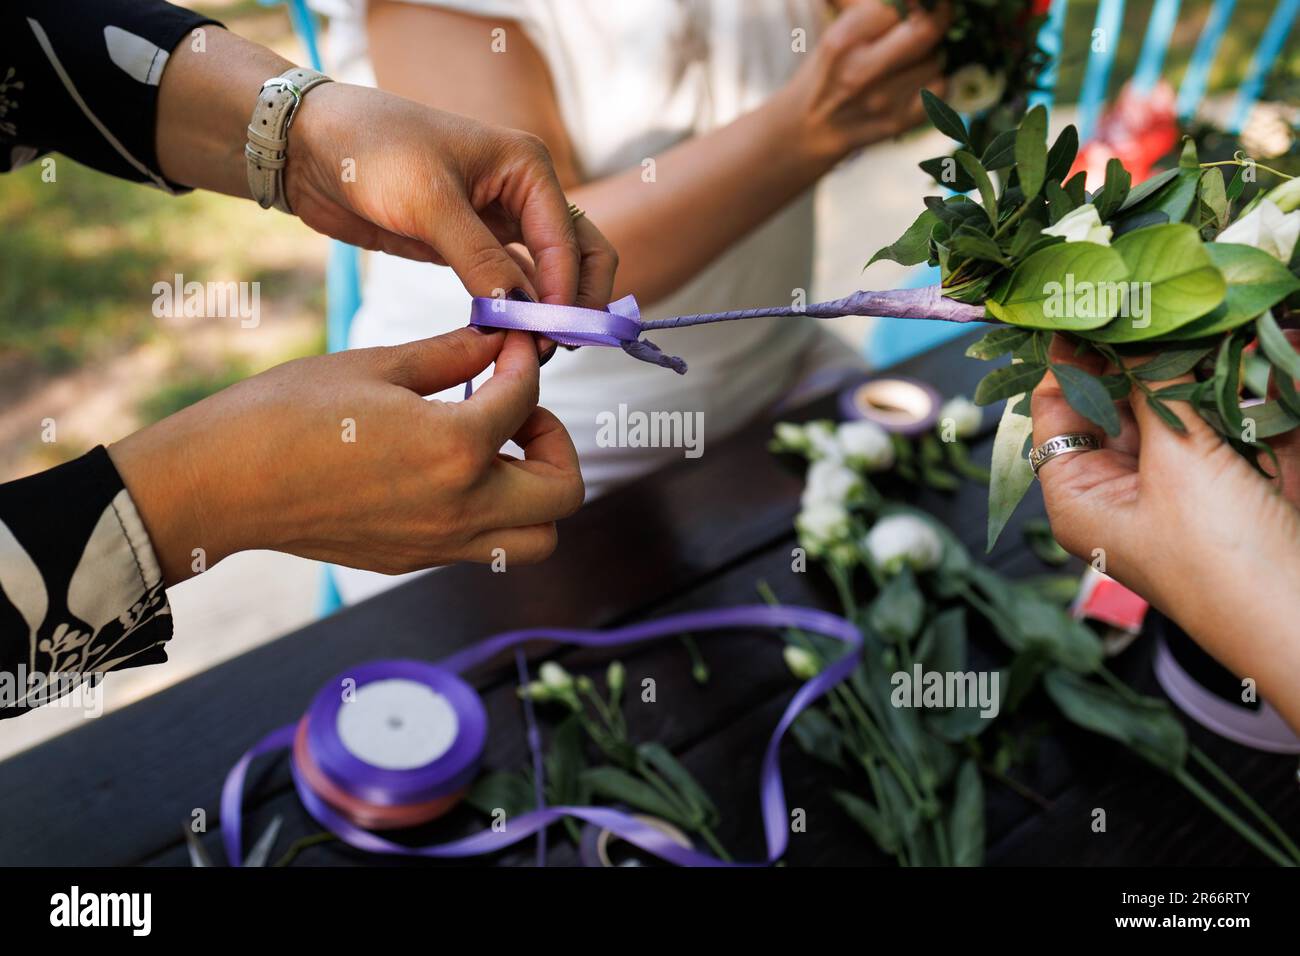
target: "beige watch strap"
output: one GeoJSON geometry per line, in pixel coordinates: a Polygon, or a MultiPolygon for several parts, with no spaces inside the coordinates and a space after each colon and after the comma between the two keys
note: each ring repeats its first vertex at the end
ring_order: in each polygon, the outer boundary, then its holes
{"type": "Polygon", "coordinates": [[[314,87],[331,81],[329,77],[311,69],[296,67],[266,81],[259,93],[248,130],[248,140],[245,150],[249,188],[253,198],[264,208],[275,207],[286,213],[292,212],[283,188],[283,170],[286,162],[289,129],[303,96],[314,87]]]}

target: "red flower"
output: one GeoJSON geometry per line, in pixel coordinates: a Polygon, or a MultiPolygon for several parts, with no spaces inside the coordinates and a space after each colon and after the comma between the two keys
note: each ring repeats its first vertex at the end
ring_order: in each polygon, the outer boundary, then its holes
{"type": "Polygon", "coordinates": [[[1049,11],[1052,0],[1032,0],[1032,4],[1031,9],[1032,15],[1036,17],[1046,15],[1049,11]]]}

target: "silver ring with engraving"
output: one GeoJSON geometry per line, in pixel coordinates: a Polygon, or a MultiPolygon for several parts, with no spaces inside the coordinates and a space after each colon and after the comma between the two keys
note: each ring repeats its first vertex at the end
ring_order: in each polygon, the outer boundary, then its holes
{"type": "Polygon", "coordinates": [[[1057,457],[1077,452],[1093,451],[1101,449],[1100,441],[1092,435],[1085,433],[1067,433],[1050,438],[1032,449],[1029,456],[1029,461],[1036,477],[1044,464],[1057,457]]]}

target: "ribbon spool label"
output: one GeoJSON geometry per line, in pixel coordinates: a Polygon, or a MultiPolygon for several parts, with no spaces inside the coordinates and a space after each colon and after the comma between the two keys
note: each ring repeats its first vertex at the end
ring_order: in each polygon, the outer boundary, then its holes
{"type": "Polygon", "coordinates": [[[427,686],[408,679],[389,679],[373,682],[357,689],[354,698],[340,708],[336,722],[338,735],[343,746],[359,760],[386,770],[407,770],[430,764],[448,751],[455,742],[459,729],[459,721],[455,711],[446,698],[427,686]]]}

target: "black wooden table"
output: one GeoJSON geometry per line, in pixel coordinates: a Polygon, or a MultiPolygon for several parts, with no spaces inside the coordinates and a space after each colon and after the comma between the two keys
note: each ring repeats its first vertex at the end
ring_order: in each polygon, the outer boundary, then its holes
{"type": "MultiPolygon", "coordinates": [[[[333,674],[365,660],[384,657],[437,658],[501,630],[530,626],[605,627],[679,611],[758,601],[756,582],[767,581],[783,602],[834,608],[833,595],[819,569],[791,572],[792,528],[803,477],[766,451],[771,423],[756,423],[692,461],[683,461],[596,502],[562,524],[558,553],[543,565],[497,574],[482,566],[455,567],[429,575],[300,630],[0,764],[0,865],[187,865],[183,833],[197,807],[206,811],[209,828],[203,843],[221,861],[218,802],[224,775],[244,750],[266,732],[300,716],[315,691],[333,674]]],[[[993,783],[988,784],[988,862],[996,864],[1258,864],[1266,861],[1171,780],[1113,743],[1053,721],[1030,762],[1014,775],[1048,802],[1046,807],[993,783]],[[1093,809],[1106,809],[1107,833],[1092,832],[1093,809]]],[[[758,859],[763,852],[757,785],[762,748],[794,687],[774,636],[736,632],[700,640],[712,676],[704,686],[693,682],[684,646],[672,640],[621,650],[633,688],[647,675],[657,679],[658,703],[626,705],[633,736],[664,742],[694,772],[724,811],[718,837],[738,859],[758,859]]],[[[783,760],[789,805],[807,810],[807,831],[792,836],[789,865],[872,864],[888,862],[834,804],[827,772],[789,742],[783,760]]],[[[1190,735],[1293,834],[1300,832],[1294,758],[1263,755],[1219,740],[1189,721],[1190,735]]],[[[277,851],[317,828],[299,805],[283,758],[258,763],[248,781],[245,846],[278,814],[285,818],[277,851]]],[[[483,695],[492,728],[485,758],[487,767],[520,769],[528,757],[511,661],[471,675],[483,695]]],[[[982,554],[986,509],[983,488],[968,483],[953,497],[922,490],[913,499],[947,523],[975,554],[982,554]]],[[[970,394],[987,365],[963,358],[964,338],[900,365],[897,371],[933,382],[947,394],[970,394]]],[[[1024,545],[1019,524],[1042,510],[1034,491],[988,561],[1013,576],[1045,571],[1024,545]]],[[[335,842],[306,849],[301,865],[440,865],[361,854],[335,842]]],[[[1123,676],[1146,692],[1158,693],[1150,669],[1150,641],[1141,641],[1114,665],[1123,676]]],[[[484,819],[464,806],[427,829],[430,840],[482,827],[484,819]]],[[[540,648],[574,670],[602,671],[610,653],[540,648]]],[[[996,661],[1001,650],[994,639],[974,633],[975,666],[996,661]]],[[[483,863],[530,864],[535,846],[526,842],[483,863]]],[[[834,400],[827,397],[786,418],[834,417],[834,400]]],[[[550,862],[573,863],[574,851],[555,828],[550,862]]],[[[991,433],[977,444],[977,455],[988,461],[991,433]]]]}

